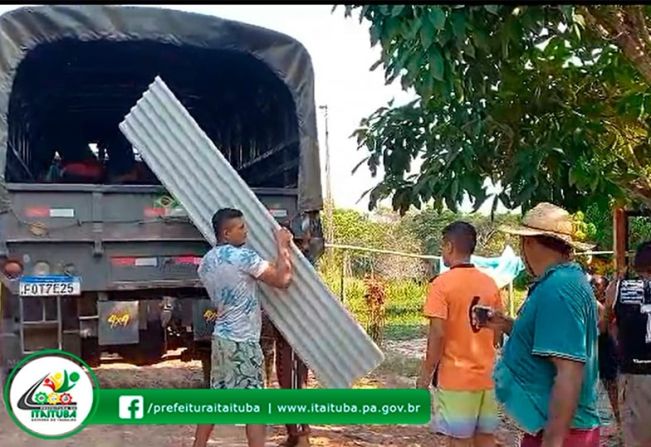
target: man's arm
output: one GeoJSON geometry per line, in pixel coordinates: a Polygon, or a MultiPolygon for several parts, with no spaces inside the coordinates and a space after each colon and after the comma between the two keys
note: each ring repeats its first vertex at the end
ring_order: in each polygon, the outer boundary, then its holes
{"type": "Polygon", "coordinates": [[[434,372],[440,361],[443,349],[444,331],[444,320],[437,318],[430,318],[429,333],[425,357],[421,366],[421,370],[417,385],[418,388],[428,388],[432,382],[434,372]]]}
{"type": "Polygon", "coordinates": [[[273,287],[284,289],[288,287],[291,281],[293,268],[292,267],[290,245],[292,236],[290,232],[283,228],[276,233],[277,256],[275,262],[269,263],[267,267],[258,278],[262,282],[273,287]]]}
{"type": "Polygon", "coordinates": [[[445,321],[448,317],[448,303],[445,291],[445,280],[444,276],[440,276],[429,284],[424,307],[424,316],[430,320],[428,340],[425,356],[417,383],[417,387],[427,389],[431,385],[434,372],[440,360],[442,354],[444,339],[444,331],[445,321]]]}
{"type": "MultiPolygon", "coordinates": [[[[502,300],[502,296],[500,292],[496,285],[496,293],[494,297],[494,301],[493,306],[494,310],[504,314],[504,304],[502,300]]],[[[505,327],[498,326],[492,328],[494,333],[494,345],[497,349],[501,344],[502,340],[502,336],[505,331],[505,327]]]]}
{"type": "Polygon", "coordinates": [[[501,338],[501,333],[511,334],[512,328],[515,320],[507,316],[500,310],[494,310],[491,314],[487,323],[485,327],[492,329],[495,331],[497,337],[498,332],[501,338]]]}
{"type": "Polygon", "coordinates": [[[543,432],[543,438],[542,447],[562,447],[565,438],[570,428],[573,417],[576,409],[583,380],[583,376],[584,364],[580,362],[556,357],[550,357],[550,360],[554,365],[556,369],[556,375],[549,404],[548,420],[543,432]]]}

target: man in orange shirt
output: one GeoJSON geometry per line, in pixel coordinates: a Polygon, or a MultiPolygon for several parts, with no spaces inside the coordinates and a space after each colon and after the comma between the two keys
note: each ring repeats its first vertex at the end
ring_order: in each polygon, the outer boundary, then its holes
{"type": "Polygon", "coordinates": [[[433,372],[438,367],[438,387],[435,398],[438,409],[436,413],[436,425],[439,432],[448,438],[448,446],[459,447],[495,447],[494,435],[499,423],[492,373],[496,357],[496,342],[502,335],[479,327],[477,319],[476,306],[488,306],[494,309],[503,309],[499,289],[493,279],[473,266],[470,261],[476,245],[476,231],[472,225],[464,222],[454,222],[443,230],[442,256],[444,264],[451,269],[439,276],[430,284],[423,314],[431,320],[427,348],[417,387],[428,388],[432,381],[433,372]]]}

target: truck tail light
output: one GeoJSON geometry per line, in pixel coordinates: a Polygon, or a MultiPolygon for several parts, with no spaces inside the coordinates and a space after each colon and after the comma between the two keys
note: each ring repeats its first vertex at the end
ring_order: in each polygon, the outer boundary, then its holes
{"type": "Polygon", "coordinates": [[[3,267],[3,270],[6,276],[10,278],[17,278],[22,274],[23,270],[22,264],[17,261],[10,260],[5,263],[3,267]]]}
{"type": "Polygon", "coordinates": [[[34,265],[32,274],[35,276],[45,276],[49,275],[51,271],[50,266],[47,262],[41,261],[42,262],[38,262],[34,265]]]}

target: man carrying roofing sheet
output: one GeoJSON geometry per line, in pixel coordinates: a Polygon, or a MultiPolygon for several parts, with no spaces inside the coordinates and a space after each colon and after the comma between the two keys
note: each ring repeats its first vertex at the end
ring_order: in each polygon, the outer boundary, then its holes
{"type": "MultiPolygon", "coordinates": [[[[277,255],[275,262],[264,261],[255,251],[245,247],[247,236],[247,228],[241,211],[233,209],[221,209],[215,213],[212,219],[217,245],[204,256],[198,270],[198,274],[218,313],[212,340],[211,365],[211,389],[254,389],[263,388],[263,354],[260,346],[261,310],[257,294],[256,282],[261,281],[270,286],[283,289],[289,286],[292,275],[292,269],[290,245],[293,236],[285,229],[281,229],[276,233],[277,255]]],[[[246,434],[249,447],[265,447],[265,425],[246,425],[246,434]]],[[[196,431],[194,447],[205,447],[214,425],[199,425],[196,431]]]]}

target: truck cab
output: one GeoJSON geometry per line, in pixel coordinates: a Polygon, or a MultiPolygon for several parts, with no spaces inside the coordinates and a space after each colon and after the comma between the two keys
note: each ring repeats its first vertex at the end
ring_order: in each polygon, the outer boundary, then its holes
{"type": "Polygon", "coordinates": [[[62,349],[75,354],[94,367],[110,356],[139,365],[159,362],[173,350],[184,360],[205,359],[215,314],[195,272],[209,246],[175,198],[169,194],[119,130],[118,125],[156,76],[160,76],[275,218],[292,229],[308,256],[316,261],[324,247],[319,216],[322,202],[313,71],[309,54],[298,41],[274,31],[213,17],[155,8],[104,6],[61,6],[25,7],[0,16],[0,200],[1,314],[0,338],[2,366],[4,376],[24,355],[47,348],[62,349]]]}

